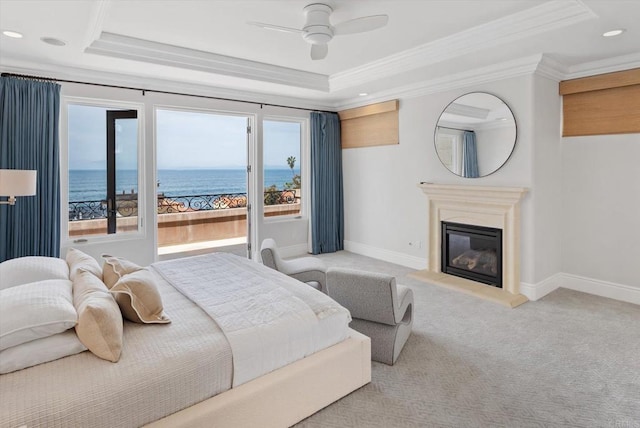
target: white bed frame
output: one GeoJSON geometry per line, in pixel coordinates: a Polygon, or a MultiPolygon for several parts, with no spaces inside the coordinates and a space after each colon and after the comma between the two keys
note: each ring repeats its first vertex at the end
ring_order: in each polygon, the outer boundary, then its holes
{"type": "Polygon", "coordinates": [[[370,338],[350,329],[350,336],[347,340],[211,398],[147,425],[148,428],[190,428],[199,427],[234,428],[258,426],[263,427],[288,427],[302,420],[371,381],[371,347],[370,338]]]}

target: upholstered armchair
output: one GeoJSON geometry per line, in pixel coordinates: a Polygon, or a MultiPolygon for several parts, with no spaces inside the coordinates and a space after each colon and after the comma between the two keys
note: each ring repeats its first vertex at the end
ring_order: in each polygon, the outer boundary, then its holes
{"type": "Polygon", "coordinates": [[[276,243],[273,239],[268,238],[262,242],[261,251],[261,257],[264,265],[281,272],[313,287],[326,294],[326,268],[323,262],[316,258],[308,256],[285,260],[280,257],[276,243]]]}
{"type": "Polygon", "coordinates": [[[396,361],[411,332],[413,321],[412,314],[414,301],[412,289],[401,285],[396,285],[395,277],[384,274],[339,268],[330,268],[327,272],[327,287],[328,295],[350,311],[353,319],[350,325],[353,329],[370,337],[371,341],[372,360],[393,365],[396,361]]]}

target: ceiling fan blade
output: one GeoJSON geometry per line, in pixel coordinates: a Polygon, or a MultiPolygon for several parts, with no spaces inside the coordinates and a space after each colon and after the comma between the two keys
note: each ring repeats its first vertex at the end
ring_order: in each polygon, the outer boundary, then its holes
{"type": "Polygon", "coordinates": [[[339,23],[334,28],[334,35],[341,35],[365,32],[380,28],[386,25],[388,21],[388,15],[373,15],[371,16],[361,17],[339,23]]]}
{"type": "Polygon", "coordinates": [[[328,50],[328,45],[326,44],[313,44],[311,47],[311,59],[314,60],[319,60],[323,59],[327,56],[328,50]]]}
{"type": "Polygon", "coordinates": [[[295,33],[299,34],[304,33],[304,31],[300,29],[298,29],[287,27],[264,23],[251,21],[248,21],[247,24],[270,30],[291,33],[295,33]]]}

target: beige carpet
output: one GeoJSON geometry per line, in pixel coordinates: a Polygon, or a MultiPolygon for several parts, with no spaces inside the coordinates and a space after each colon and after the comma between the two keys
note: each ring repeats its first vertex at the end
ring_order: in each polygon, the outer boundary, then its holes
{"type": "Polygon", "coordinates": [[[415,320],[412,334],[394,367],[372,362],[372,382],[300,423],[298,427],[590,427],[640,428],[640,306],[620,302],[564,289],[560,289],[540,300],[511,309],[451,290],[429,285],[407,277],[410,269],[345,252],[319,256],[329,265],[384,272],[395,275],[400,283],[410,286],[415,294],[415,320]]]}

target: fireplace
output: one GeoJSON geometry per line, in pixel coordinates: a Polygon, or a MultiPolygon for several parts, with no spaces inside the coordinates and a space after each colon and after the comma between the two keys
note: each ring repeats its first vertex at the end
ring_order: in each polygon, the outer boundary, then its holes
{"type": "MultiPolygon", "coordinates": [[[[428,183],[420,183],[419,186],[428,197],[428,238],[427,269],[416,272],[410,275],[427,283],[449,288],[513,308],[527,301],[526,297],[520,293],[520,202],[527,192],[527,189],[518,187],[498,187],[428,183]],[[483,231],[494,229],[500,231],[501,237],[494,240],[501,247],[499,256],[495,247],[496,277],[482,281],[476,277],[470,279],[452,274],[450,270],[442,266],[443,241],[448,239],[443,232],[442,222],[452,223],[466,228],[476,226],[481,227],[483,231]],[[486,282],[495,283],[489,287],[486,282]]],[[[467,275],[475,269],[474,262],[461,257],[456,264],[463,264],[462,274],[467,275]],[[467,269],[463,269],[465,261],[467,269]],[[471,262],[472,269],[468,269],[471,262]]],[[[467,249],[472,250],[489,246],[485,244],[480,247],[475,239],[473,243],[469,237],[467,249]]],[[[493,260],[493,254],[484,254],[483,263],[486,258],[493,260]]],[[[470,253],[478,262],[481,255],[470,253]]],[[[490,276],[493,276],[493,269],[489,263],[490,276]]],[[[451,262],[465,251],[452,257],[451,262]]],[[[463,235],[456,241],[465,241],[463,235]]],[[[444,256],[447,261],[451,258],[444,256]]]]}
{"type": "Polygon", "coordinates": [[[441,272],[487,284],[495,287],[502,288],[502,229],[441,221],[441,229],[442,246],[441,251],[441,272]]]}

